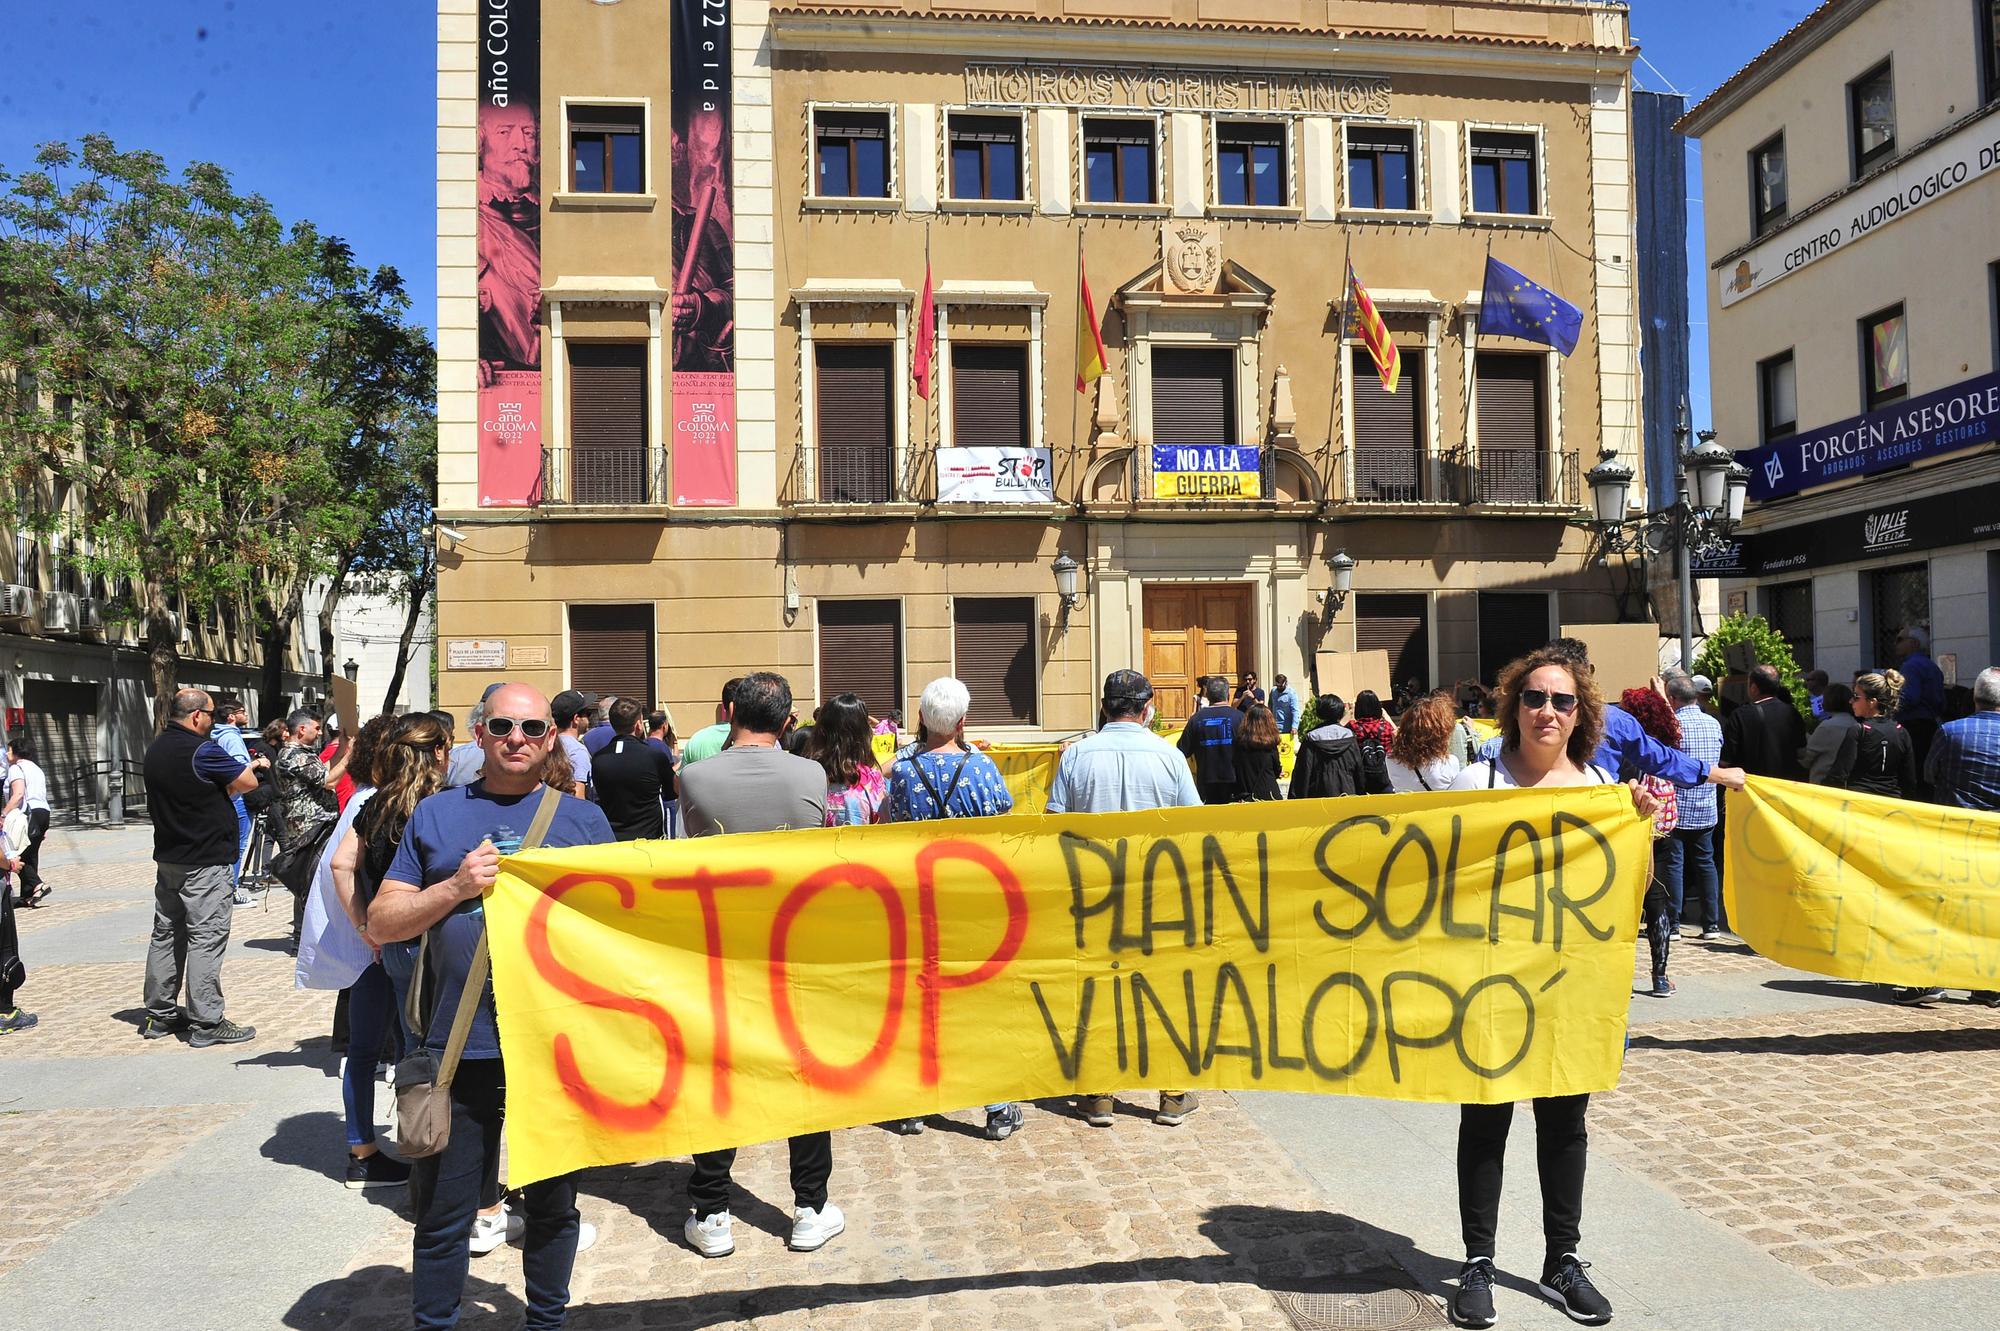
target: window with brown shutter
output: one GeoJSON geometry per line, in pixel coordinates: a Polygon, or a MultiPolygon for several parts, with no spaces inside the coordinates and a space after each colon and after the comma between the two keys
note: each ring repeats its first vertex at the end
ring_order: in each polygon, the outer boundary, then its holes
{"type": "Polygon", "coordinates": [[[1027,447],[1029,443],[1027,388],[1027,347],[1021,344],[953,344],[951,353],[954,444],[961,446],[1027,447]]]}
{"type": "Polygon", "coordinates": [[[1420,688],[1428,688],[1430,676],[1427,597],[1420,593],[1404,594],[1362,594],[1356,596],[1356,652],[1380,650],[1389,655],[1391,688],[1400,690],[1407,681],[1415,680],[1420,688]]]}
{"type": "Polygon", "coordinates": [[[578,503],[642,503],[648,501],[646,364],[648,347],[642,343],[598,343],[572,342],[568,344],[570,388],[571,501],[578,503]]]}
{"type": "Polygon", "coordinates": [[[1160,445],[1211,447],[1237,444],[1235,432],[1234,353],[1225,349],[1153,347],[1153,366],[1152,387],[1153,443],[1160,445]]]}
{"type": "Polygon", "coordinates": [[[823,601],[817,602],[819,681],[819,703],[843,693],[857,694],[878,719],[903,706],[902,672],[901,605],[896,599],[823,601]]]}
{"type": "Polygon", "coordinates": [[[1036,606],[1033,597],[989,598],[954,598],[954,672],[972,695],[966,723],[976,725],[1033,724],[1036,720],[1036,606]]]}
{"type": "Polygon", "coordinates": [[[1477,455],[1477,499],[1483,502],[1533,503],[1544,499],[1543,474],[1547,466],[1547,442],[1544,402],[1544,356],[1533,354],[1480,352],[1476,357],[1477,455]]]}
{"type": "Polygon", "coordinates": [[[1514,660],[1546,644],[1551,636],[1549,595],[1539,592],[1481,592],[1477,593],[1480,681],[1490,686],[1496,684],[1500,671],[1514,660]]]}
{"type": "Polygon", "coordinates": [[[821,344],[816,347],[816,440],[818,456],[817,498],[828,503],[888,503],[892,497],[891,480],[893,445],[891,414],[892,348],[885,344],[821,344]]]}
{"type": "Polygon", "coordinates": [[[1430,498],[1424,464],[1420,404],[1422,398],[1421,359],[1416,353],[1400,353],[1400,380],[1396,394],[1385,391],[1371,355],[1363,348],[1353,348],[1351,355],[1351,392],[1354,423],[1354,499],[1379,502],[1414,502],[1430,498]]]}
{"type": "Polygon", "coordinates": [[[569,646],[569,687],[589,693],[630,697],[650,705],[654,699],[653,608],[650,604],[577,604],[568,606],[569,646]]]}

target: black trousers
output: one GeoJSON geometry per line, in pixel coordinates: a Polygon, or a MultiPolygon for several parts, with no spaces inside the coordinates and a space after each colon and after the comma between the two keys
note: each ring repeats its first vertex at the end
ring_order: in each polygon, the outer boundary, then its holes
{"type": "MultiPolygon", "coordinates": [[[[1536,1123],[1538,1167],[1543,1204],[1545,1241],[1550,1258],[1578,1250],[1587,1154],[1586,1094],[1532,1100],[1536,1123]]],[[[1506,1144],[1515,1106],[1508,1104],[1462,1106],[1457,1152],[1457,1168],[1462,1231],[1467,1255],[1494,1257],[1506,1144]]]]}
{"type": "Polygon", "coordinates": [[[30,895],[39,890],[43,880],[39,872],[39,854],[51,820],[51,812],[47,809],[34,809],[27,812],[29,835],[28,844],[21,854],[20,885],[24,896],[30,895]]]}
{"type": "MultiPolygon", "coordinates": [[[[795,1207],[819,1210],[827,1203],[827,1187],[832,1166],[831,1135],[827,1131],[789,1137],[790,1175],[795,1207]]],[[[736,1149],[696,1153],[687,1195],[695,1215],[703,1220],[729,1209],[731,1177],[736,1149]]]]}
{"type": "Polygon", "coordinates": [[[1672,916],[1672,908],[1665,879],[1666,867],[1671,860],[1667,848],[1676,845],[1669,836],[1655,838],[1653,873],[1643,899],[1642,922],[1648,941],[1653,974],[1656,978],[1667,974],[1671,942],[1675,933],[1672,916]]]}
{"type": "Polygon", "coordinates": [[[19,956],[13,894],[4,877],[0,875],[0,1014],[14,1010],[14,988],[5,982],[4,974],[8,960],[19,956]]]}

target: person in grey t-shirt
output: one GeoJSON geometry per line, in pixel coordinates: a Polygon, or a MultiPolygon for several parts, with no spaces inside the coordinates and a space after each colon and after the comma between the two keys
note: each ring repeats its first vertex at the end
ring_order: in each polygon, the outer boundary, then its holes
{"type": "MultiPolygon", "coordinates": [[[[732,693],[729,745],[711,758],[682,770],[680,789],[682,818],[689,837],[824,827],[828,777],[820,763],[784,752],[780,741],[794,721],[789,683],[776,673],[761,672],[744,677],[732,693]]],[[[817,1250],[844,1230],[844,1214],[826,1199],[832,1163],[830,1133],[823,1131],[790,1137],[790,1172],[796,1207],[788,1246],[795,1251],[817,1250]]],[[[685,1241],[704,1257],[720,1257],[734,1251],[733,1230],[728,1206],[735,1149],[696,1153],[688,1187],[691,1212],[684,1224],[685,1241]]]]}

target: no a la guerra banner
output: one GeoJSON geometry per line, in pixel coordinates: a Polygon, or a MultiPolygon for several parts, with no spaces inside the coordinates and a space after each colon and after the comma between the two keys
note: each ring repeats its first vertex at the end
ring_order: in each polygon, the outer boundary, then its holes
{"type": "Polygon", "coordinates": [[[1261,475],[1260,450],[1254,446],[1207,446],[1154,445],[1152,449],[1155,499],[1261,498],[1261,475]]]}
{"type": "Polygon", "coordinates": [[[486,907],[509,1093],[509,1179],[516,1185],[591,1166],[633,1162],[1007,1100],[1143,1087],[1318,1091],[1444,1102],[1495,1102],[1608,1089],[1619,1078],[1640,898],[1651,868],[1650,833],[1621,786],[1542,792],[1480,792],[830,829],[540,851],[507,859],[486,907]]]}

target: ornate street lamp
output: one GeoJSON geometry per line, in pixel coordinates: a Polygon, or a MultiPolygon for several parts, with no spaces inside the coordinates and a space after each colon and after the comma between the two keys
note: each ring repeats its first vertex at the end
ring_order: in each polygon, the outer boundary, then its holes
{"type": "Polygon", "coordinates": [[[1617,460],[1617,451],[1607,445],[1602,451],[1599,462],[1588,471],[1587,480],[1592,494],[1596,523],[1602,527],[1615,526],[1626,518],[1631,486],[1636,474],[1632,467],[1617,460]]]}
{"type": "Polygon", "coordinates": [[[1343,548],[1328,559],[1331,580],[1327,596],[1327,608],[1330,613],[1336,613],[1344,607],[1352,588],[1353,576],[1357,563],[1343,548]]]}
{"type": "Polygon", "coordinates": [[[1066,615],[1080,602],[1079,583],[1080,564],[1066,553],[1060,553],[1051,566],[1051,571],[1055,579],[1057,592],[1066,615]]]}

